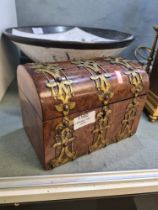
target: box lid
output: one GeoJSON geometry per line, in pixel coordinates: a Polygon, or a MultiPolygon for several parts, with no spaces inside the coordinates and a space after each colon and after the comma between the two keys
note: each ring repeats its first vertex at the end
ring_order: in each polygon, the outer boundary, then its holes
{"type": "Polygon", "coordinates": [[[89,60],[70,61],[46,64],[38,63],[32,63],[19,66],[17,75],[18,77],[18,83],[19,87],[40,117],[43,122],[55,118],[69,115],[73,113],[89,110],[106,105],[131,98],[136,98],[140,95],[148,94],[147,93],[149,86],[149,81],[147,73],[144,70],[138,63],[121,58],[115,58],[107,57],[109,58],[104,58],[89,60]]]}

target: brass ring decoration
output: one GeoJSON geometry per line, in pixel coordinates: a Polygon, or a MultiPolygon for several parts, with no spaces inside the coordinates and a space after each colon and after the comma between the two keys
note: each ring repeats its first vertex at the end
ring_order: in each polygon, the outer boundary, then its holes
{"type": "Polygon", "coordinates": [[[135,56],[139,63],[144,64],[146,64],[146,68],[145,69],[148,74],[150,74],[152,70],[153,63],[157,49],[156,50],[158,38],[158,25],[154,25],[156,26],[153,26],[153,28],[155,31],[156,32],[155,35],[154,41],[151,48],[146,47],[142,46],[141,46],[137,48],[136,48],[135,52],[135,56]],[[142,50],[142,49],[148,51],[149,53],[149,55],[146,59],[145,57],[146,62],[144,63],[142,63],[138,57],[138,53],[139,55],[139,56],[143,58],[145,56],[142,56],[141,52],[140,54],[140,50],[142,50]]]}
{"type": "Polygon", "coordinates": [[[59,100],[61,103],[55,106],[56,110],[59,112],[63,113],[63,118],[62,122],[57,125],[55,129],[55,143],[51,146],[55,149],[60,147],[60,151],[56,158],[52,160],[51,159],[50,167],[53,168],[76,158],[77,154],[74,150],[73,145],[74,138],[73,133],[73,121],[69,119],[68,115],[70,110],[75,108],[75,102],[70,101],[73,95],[72,82],[72,81],[68,79],[64,71],[59,65],[53,64],[33,64],[33,68],[35,68],[37,73],[38,72],[42,72],[45,76],[47,79],[46,87],[51,88],[51,93],[54,100],[59,100]],[[51,75],[51,81],[49,78],[51,75]]]}
{"type": "Polygon", "coordinates": [[[145,46],[139,46],[135,49],[134,54],[134,55],[136,59],[140,64],[145,65],[147,64],[148,60],[148,58],[151,52],[151,48],[149,48],[145,46]],[[144,53],[148,54],[147,53],[149,54],[145,56],[144,53]]]}

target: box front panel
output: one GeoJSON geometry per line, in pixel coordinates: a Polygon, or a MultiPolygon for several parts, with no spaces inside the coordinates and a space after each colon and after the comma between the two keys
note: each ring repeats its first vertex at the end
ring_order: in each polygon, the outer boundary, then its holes
{"type": "Polygon", "coordinates": [[[57,118],[53,120],[46,121],[44,124],[44,136],[45,158],[45,165],[46,169],[49,169],[58,166],[75,159],[80,156],[90,153],[94,151],[102,148],[112,143],[116,143],[122,139],[126,138],[134,134],[136,131],[146,98],[146,96],[140,96],[138,99],[138,103],[135,111],[131,113],[128,109],[133,99],[131,99],[109,105],[109,110],[112,110],[106,120],[102,115],[102,117],[98,118],[102,112],[102,108],[87,111],[73,114],[69,116],[70,123],[69,126],[63,125],[63,118],[57,118]],[[95,112],[95,119],[94,121],[93,116],[95,112]]]}

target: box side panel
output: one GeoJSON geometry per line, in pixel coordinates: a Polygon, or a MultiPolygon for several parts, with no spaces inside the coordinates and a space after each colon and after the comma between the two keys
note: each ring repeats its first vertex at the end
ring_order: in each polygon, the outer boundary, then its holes
{"type": "Polygon", "coordinates": [[[45,154],[44,155],[43,138],[43,125],[41,120],[36,112],[33,108],[29,101],[28,100],[25,96],[20,88],[19,89],[19,93],[21,106],[22,116],[24,128],[36,152],[43,166],[44,162],[44,158],[45,154]]]}
{"type": "Polygon", "coordinates": [[[18,86],[22,91],[25,96],[36,112],[39,116],[41,120],[43,119],[42,106],[41,108],[40,98],[37,91],[36,87],[34,83],[34,80],[32,79],[23,65],[19,65],[18,67],[17,74],[18,86]]]}
{"type": "MultiPolygon", "coordinates": [[[[63,118],[58,118],[44,122],[44,138],[45,156],[46,154],[45,161],[46,169],[50,169],[52,160],[57,160],[60,158],[61,162],[67,159],[66,163],[67,162],[76,158],[83,155],[90,153],[92,150],[90,149],[92,145],[96,144],[96,148],[93,150],[96,150],[106,146],[110,144],[115,143],[132,135],[136,132],[142,111],[143,111],[144,105],[147,96],[141,96],[137,99],[138,103],[136,111],[134,114],[134,118],[132,118],[128,112],[128,108],[132,101],[132,99],[127,100],[120,102],[115,103],[110,105],[111,113],[108,120],[107,127],[103,129],[103,139],[98,137],[97,139],[98,142],[95,142],[96,140],[94,137],[96,128],[98,126],[97,117],[95,122],[88,124],[73,131],[73,137],[71,141],[67,144],[60,139],[62,138],[57,138],[59,134],[57,131],[57,127],[62,123],[63,118]],[[128,119],[130,126],[130,130],[129,132],[124,123],[128,119]],[[129,115],[129,119],[125,118],[129,115]],[[73,156],[74,152],[76,154],[73,156]]],[[[95,116],[102,111],[102,108],[98,108],[96,109],[73,114],[69,116],[73,126],[74,119],[80,116],[84,115],[93,111],[95,111],[95,116]]],[[[98,131],[97,135],[99,136],[100,134],[98,131]]],[[[60,166],[63,163],[59,163],[60,166]]]]}

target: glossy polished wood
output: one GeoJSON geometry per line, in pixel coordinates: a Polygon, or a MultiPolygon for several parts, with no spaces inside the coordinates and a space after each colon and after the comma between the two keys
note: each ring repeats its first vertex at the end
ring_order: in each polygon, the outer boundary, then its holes
{"type": "MultiPolygon", "coordinates": [[[[61,102],[52,98],[51,89],[46,86],[48,81],[44,74],[38,72],[31,68],[31,64],[27,64],[23,66],[19,66],[18,71],[18,79],[22,108],[24,127],[42,163],[46,169],[50,169],[50,161],[59,155],[61,148],[56,149],[51,145],[55,145],[55,130],[58,124],[62,121],[63,115],[55,109],[55,106],[61,102]]],[[[128,105],[132,103],[133,95],[131,91],[131,85],[126,74],[124,74],[125,69],[120,65],[113,65],[103,59],[98,59],[94,60],[102,67],[102,73],[108,72],[113,74],[109,79],[111,86],[111,90],[114,94],[110,102],[109,106],[112,111],[108,123],[109,127],[106,134],[106,146],[112,143],[116,143],[118,141],[117,136],[121,129],[122,124],[128,105]],[[122,82],[119,82],[117,77],[116,70],[121,72],[122,82]]],[[[79,68],[74,64],[69,61],[57,63],[63,68],[68,80],[72,80],[72,86],[74,94],[71,99],[76,105],[74,109],[70,110],[69,116],[70,120],[94,110],[97,113],[101,111],[103,106],[101,102],[98,98],[98,92],[94,81],[90,77],[90,73],[83,67],[79,68]]],[[[73,145],[74,149],[77,153],[77,157],[89,153],[89,148],[93,141],[93,137],[94,123],[91,123],[74,131],[74,138],[73,145]]],[[[136,131],[146,98],[149,83],[147,73],[136,63],[132,63],[142,76],[143,84],[143,90],[138,98],[138,103],[137,112],[132,127],[132,131],[130,135],[134,134],[136,131]]]]}

